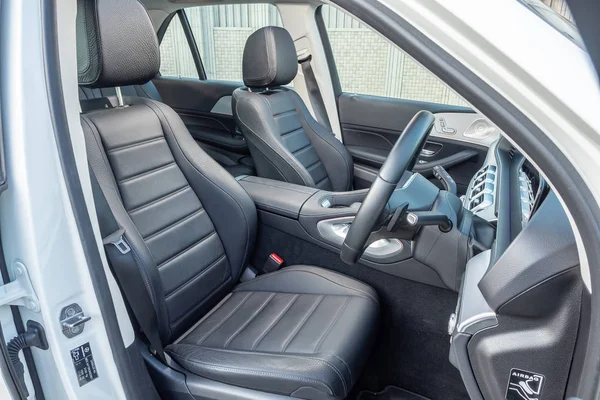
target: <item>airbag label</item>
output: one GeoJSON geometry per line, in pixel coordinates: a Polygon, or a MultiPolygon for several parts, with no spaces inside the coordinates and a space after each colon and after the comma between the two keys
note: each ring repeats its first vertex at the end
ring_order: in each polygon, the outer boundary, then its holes
{"type": "Polygon", "coordinates": [[[509,382],[506,395],[506,400],[540,400],[541,398],[542,389],[545,379],[544,375],[513,368],[510,372],[509,382]]]}
{"type": "Polygon", "coordinates": [[[91,348],[89,342],[70,351],[73,364],[74,365],[78,381],[80,387],[90,382],[98,377],[98,375],[91,348]]]}

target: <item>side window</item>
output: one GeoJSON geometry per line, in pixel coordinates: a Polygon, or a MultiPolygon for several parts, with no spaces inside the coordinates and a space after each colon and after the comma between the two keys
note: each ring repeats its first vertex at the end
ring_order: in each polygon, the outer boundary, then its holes
{"type": "Polygon", "coordinates": [[[438,78],[389,41],[358,20],[342,11],[328,5],[322,5],[322,15],[333,53],[342,90],[346,92],[452,105],[468,106],[469,104],[438,78]]]}
{"type": "Polygon", "coordinates": [[[161,75],[185,78],[194,78],[198,79],[199,77],[189,44],[182,26],[179,16],[175,15],[171,20],[165,32],[160,45],[161,64],[160,71],[161,75]]]}
{"type": "MultiPolygon", "coordinates": [[[[199,54],[206,78],[212,80],[242,81],[242,61],[243,51],[247,38],[257,29],[267,26],[282,26],[281,18],[277,7],[271,4],[237,4],[233,5],[221,5],[201,6],[186,8],[183,15],[187,18],[192,35],[199,54]]],[[[165,76],[172,76],[186,78],[199,78],[199,73],[179,15],[178,13],[171,20],[161,41],[161,74],[165,76]]]]}
{"type": "Polygon", "coordinates": [[[243,51],[247,38],[257,29],[267,26],[282,26],[281,18],[277,7],[271,4],[236,4],[234,5],[218,5],[191,7],[185,10],[202,60],[207,79],[216,80],[242,81],[242,59],[243,51]]]}

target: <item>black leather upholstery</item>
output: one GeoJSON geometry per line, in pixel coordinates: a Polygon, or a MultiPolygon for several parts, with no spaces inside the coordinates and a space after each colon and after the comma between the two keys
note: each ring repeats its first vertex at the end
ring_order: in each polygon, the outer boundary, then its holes
{"type": "MultiPolygon", "coordinates": [[[[153,100],[136,96],[125,96],[125,106],[104,108],[82,114],[81,119],[91,169],[118,225],[123,228],[132,253],[128,266],[140,272],[140,280],[149,293],[148,307],[156,312],[160,340],[174,363],[193,374],[231,385],[307,399],[344,398],[358,378],[374,335],[379,308],[377,295],[371,288],[350,278],[316,267],[291,267],[235,286],[252,253],[256,234],[257,216],[254,203],[240,184],[197,145],[179,116],[168,106],[153,100]]],[[[121,0],[122,9],[126,10],[138,0],[121,0]]],[[[136,52],[124,40],[121,51],[136,52]]],[[[125,85],[141,83],[133,78],[131,82],[118,82],[125,85]]]]}
{"type": "Polygon", "coordinates": [[[335,273],[314,267],[296,266],[287,268],[240,285],[208,315],[166,350],[180,365],[199,375],[233,384],[241,384],[250,388],[303,398],[344,398],[358,377],[367,353],[356,350],[369,345],[374,333],[379,305],[377,295],[370,287],[335,273]]]}
{"type": "Polygon", "coordinates": [[[77,44],[78,78],[80,86],[95,87],[99,88],[143,84],[147,82],[158,74],[160,65],[160,58],[158,42],[150,19],[144,7],[138,1],[104,0],[89,0],[78,2],[77,44]],[[127,41],[126,47],[122,44],[127,41]]]}
{"type": "Polygon", "coordinates": [[[293,79],[297,70],[297,60],[292,39],[287,31],[281,28],[267,27],[256,31],[248,40],[244,53],[244,65],[256,65],[249,76],[244,75],[244,80],[248,88],[237,89],[233,94],[233,114],[240,129],[246,138],[259,176],[327,190],[342,191],[351,189],[353,180],[353,164],[351,156],[343,144],[334,137],[333,133],[314,119],[299,96],[293,90],[279,86],[289,82],[287,78],[293,79]],[[255,76],[267,76],[257,86],[255,76]],[[255,90],[256,86],[269,88],[269,90],[255,90]],[[270,75],[265,72],[261,74],[257,71],[269,71],[270,75]],[[288,72],[293,65],[293,74],[288,72]],[[277,72],[283,67],[283,72],[277,72]]]}
{"type": "Polygon", "coordinates": [[[296,75],[298,67],[293,39],[285,29],[278,27],[270,26],[258,30],[252,34],[247,40],[244,50],[242,67],[244,84],[249,87],[254,88],[262,88],[286,85],[292,81],[296,75]]]}
{"type": "MultiPolygon", "coordinates": [[[[116,96],[115,88],[93,88],[79,87],[79,99],[84,110],[87,111],[86,108],[94,109],[103,108],[106,103],[106,98],[112,96],[116,96]]],[[[142,85],[121,86],[121,91],[123,96],[133,96],[142,97],[162,102],[162,99],[155,85],[150,81],[142,85]]],[[[250,166],[240,164],[228,165],[221,163],[218,157],[219,153],[213,152],[211,155],[217,162],[233,176],[237,177],[249,175],[255,175],[255,170],[250,166]]]]}
{"type": "Polygon", "coordinates": [[[146,271],[161,325],[161,335],[166,342],[176,337],[219,301],[236,283],[253,247],[256,225],[256,213],[254,204],[238,183],[197,145],[175,112],[164,104],[141,98],[126,98],[130,107],[95,111],[82,116],[82,123],[86,137],[90,162],[120,225],[126,229],[126,236],[133,245],[146,271]]]}

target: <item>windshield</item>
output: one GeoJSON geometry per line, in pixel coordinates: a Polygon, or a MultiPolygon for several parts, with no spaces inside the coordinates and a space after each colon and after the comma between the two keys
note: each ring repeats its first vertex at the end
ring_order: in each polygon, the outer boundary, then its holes
{"type": "MultiPolygon", "coordinates": [[[[524,5],[559,32],[583,49],[585,50],[583,42],[576,26],[568,19],[539,0],[518,0],[524,5]]],[[[562,8],[570,15],[566,4],[562,4],[562,8]]]]}

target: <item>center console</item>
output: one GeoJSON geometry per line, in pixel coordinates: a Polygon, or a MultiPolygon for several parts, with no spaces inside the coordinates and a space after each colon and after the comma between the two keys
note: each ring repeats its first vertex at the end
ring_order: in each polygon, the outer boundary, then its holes
{"type": "MultiPolygon", "coordinates": [[[[375,241],[368,246],[359,261],[362,265],[404,278],[457,291],[466,261],[471,253],[468,242],[472,222],[471,213],[465,210],[457,197],[438,188],[420,174],[406,173],[388,202],[388,207],[391,211],[408,202],[411,211],[437,211],[446,214],[453,221],[451,232],[444,233],[436,226],[425,226],[419,229],[415,236],[391,235],[375,241]]],[[[339,254],[347,233],[367,193],[367,189],[345,192],[331,192],[258,177],[246,176],[237,179],[256,204],[260,223],[339,254]]]]}

